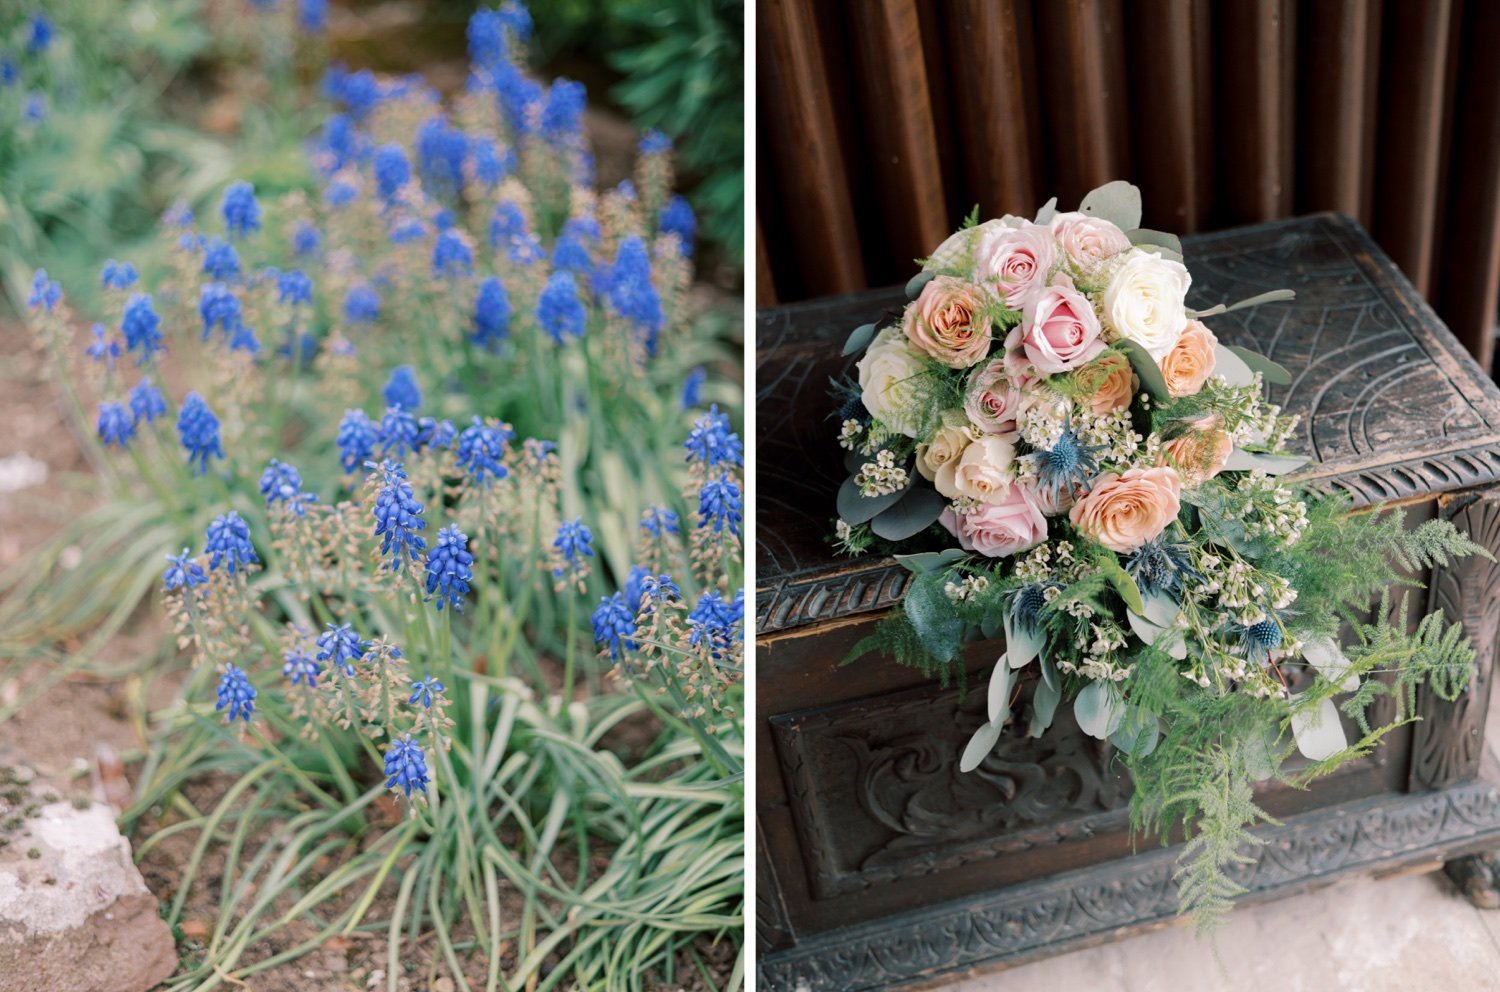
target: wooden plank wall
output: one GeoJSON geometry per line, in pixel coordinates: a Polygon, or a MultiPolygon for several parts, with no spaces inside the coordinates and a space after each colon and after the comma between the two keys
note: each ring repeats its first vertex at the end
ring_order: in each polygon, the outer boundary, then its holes
{"type": "Polygon", "coordinates": [[[1359,218],[1486,368],[1492,364],[1500,271],[1500,1],[1473,0],[758,0],[759,188],[757,192],[758,302],[765,305],[898,282],[978,203],[982,215],[1030,214],[1051,194],[1071,207],[1090,187],[1128,177],[1144,190],[1147,225],[1184,234],[1332,208],[1359,218]]]}

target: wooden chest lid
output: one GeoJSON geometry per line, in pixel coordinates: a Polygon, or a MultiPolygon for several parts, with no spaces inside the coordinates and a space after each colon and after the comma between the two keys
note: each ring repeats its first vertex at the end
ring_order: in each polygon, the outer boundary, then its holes
{"type": "MultiPolygon", "coordinates": [[[[1291,446],[1319,461],[1307,474],[1315,487],[1347,489],[1361,505],[1417,497],[1491,484],[1500,478],[1500,391],[1358,224],[1342,215],[1324,214],[1184,238],[1185,256],[1194,281],[1188,302],[1199,310],[1287,286],[1298,298],[1208,319],[1219,339],[1263,352],[1292,372],[1291,386],[1267,386],[1272,400],[1303,419],[1291,446]]],[[[907,300],[898,287],[761,310],[757,320],[757,633],[764,636],[889,607],[900,600],[908,574],[889,557],[836,558],[827,539],[835,518],[835,494],[844,477],[829,382],[852,369],[853,359],[839,356],[851,329],[876,317],[892,320],[907,300]]]]}

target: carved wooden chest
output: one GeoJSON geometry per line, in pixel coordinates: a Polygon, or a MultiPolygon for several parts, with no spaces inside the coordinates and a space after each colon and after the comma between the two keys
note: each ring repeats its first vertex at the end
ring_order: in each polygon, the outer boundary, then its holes
{"type": "MultiPolygon", "coordinates": [[[[762,987],[775,990],[872,990],[1052,954],[1173,919],[1175,849],[1128,835],[1129,788],[1105,744],[1082,735],[1063,710],[1048,736],[1033,742],[1017,727],[975,774],[956,769],[961,748],[982,720],[983,692],[940,691],[916,672],[870,657],[841,670],[837,664],[883,612],[899,602],[908,574],[890,559],[835,559],[827,542],[842,465],[828,398],[828,380],[849,368],[838,355],[849,330],[905,303],[897,288],[766,310],[758,317],[759,505],[757,620],[759,937],[762,987]]],[[[1398,501],[1413,520],[1444,513],[1495,551],[1500,544],[1500,393],[1362,229],[1342,216],[1323,215],[1187,239],[1187,258],[1195,280],[1189,303],[1200,308],[1289,285],[1298,299],[1214,318],[1219,338],[1266,353],[1294,373],[1290,387],[1271,386],[1272,399],[1304,418],[1295,446],[1316,457],[1315,485],[1348,489],[1363,504],[1398,501]]],[[[1425,699],[1421,721],[1392,735],[1377,753],[1304,791],[1270,789],[1259,798],[1282,822],[1240,877],[1254,898],[1272,897],[1346,873],[1448,861],[1500,846],[1500,772],[1484,757],[1484,725],[1500,617],[1500,566],[1476,559],[1430,576],[1429,607],[1462,618],[1479,652],[1479,680],[1455,705],[1425,699]]],[[[1000,654],[995,644],[980,645],[971,662],[977,670],[1000,654]]]]}

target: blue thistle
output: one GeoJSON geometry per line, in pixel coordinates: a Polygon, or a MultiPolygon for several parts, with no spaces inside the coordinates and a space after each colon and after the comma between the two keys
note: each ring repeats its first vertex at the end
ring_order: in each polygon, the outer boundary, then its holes
{"type": "Polygon", "coordinates": [[[726,464],[743,467],[743,444],[738,435],[732,430],[728,416],[719,412],[716,403],[708,412],[695,419],[684,446],[688,452],[688,460],[710,469],[726,464]]]}
{"type": "Polygon", "coordinates": [[[378,466],[383,478],[374,507],[375,526],[374,535],[383,539],[379,553],[390,556],[389,566],[393,571],[402,567],[403,553],[412,561],[417,561],[426,547],[426,541],[415,532],[425,529],[424,506],[414,498],[413,490],[400,463],[386,460],[378,466]]]}
{"type": "Polygon", "coordinates": [[[726,475],[721,474],[719,478],[705,483],[700,491],[699,512],[699,526],[704,527],[711,523],[715,532],[721,532],[727,527],[734,535],[739,536],[742,521],[743,505],[740,487],[726,475]]]}
{"type": "Polygon", "coordinates": [[[207,583],[208,578],[202,566],[192,557],[188,548],[184,548],[178,556],[169,554],[165,557],[168,563],[163,576],[165,589],[169,591],[181,587],[188,589],[207,583]]]}
{"type": "Polygon", "coordinates": [[[202,272],[214,280],[222,281],[231,279],[239,274],[241,270],[238,254],[232,245],[226,241],[216,237],[207,242],[204,248],[202,272]]]}
{"type": "Polygon", "coordinates": [[[420,705],[429,710],[433,705],[436,697],[444,694],[446,688],[444,684],[434,676],[424,680],[412,681],[413,692],[408,700],[408,705],[413,706],[420,705]]]}
{"type": "Polygon", "coordinates": [[[302,685],[309,689],[316,689],[318,679],[322,673],[322,668],[319,662],[305,650],[298,648],[285,652],[282,674],[293,685],[302,685]]]}
{"type": "Polygon", "coordinates": [[[252,184],[241,181],[232,184],[225,190],[221,203],[220,211],[229,234],[233,238],[242,238],[261,229],[261,212],[252,184]]]}
{"type": "Polygon", "coordinates": [[[635,613],[629,609],[624,593],[616,591],[613,595],[602,598],[591,619],[595,644],[608,648],[612,659],[618,661],[624,652],[633,651],[638,647],[632,639],[637,630],[635,613]]]}
{"type": "Polygon", "coordinates": [[[160,320],[153,308],[152,296],[136,292],[129,298],[123,311],[121,330],[125,339],[127,350],[134,351],[139,348],[138,363],[143,364],[149,361],[156,352],[166,350],[159,330],[160,320]]]}
{"type": "Polygon", "coordinates": [[[470,588],[474,558],[468,550],[466,536],[453,524],[438,531],[436,543],[427,556],[426,567],[426,590],[429,596],[436,594],[437,609],[441,611],[446,604],[461,613],[463,601],[470,588]]]}
{"type": "Polygon", "coordinates": [[[345,473],[352,472],[374,454],[378,438],[376,426],[362,409],[347,409],[339,425],[336,442],[341,454],[341,465],[345,473]]]}
{"type": "Polygon", "coordinates": [[[686,199],[679,195],[674,195],[665,204],[658,218],[658,229],[661,234],[673,234],[679,239],[681,254],[684,258],[691,258],[694,252],[697,226],[696,218],[691,206],[686,199]]]}
{"type": "Polygon", "coordinates": [[[1225,625],[1224,633],[1231,642],[1237,642],[1238,648],[1244,652],[1246,658],[1253,663],[1264,666],[1269,663],[1271,652],[1280,647],[1284,641],[1283,629],[1288,615],[1287,611],[1269,610],[1261,620],[1247,625],[1233,620],[1225,625]]]}
{"type": "Polygon", "coordinates": [[[106,402],[99,405],[97,428],[99,436],[105,447],[116,446],[123,450],[127,448],[130,440],[135,434],[135,424],[133,419],[120,402],[106,402]]]}
{"type": "Polygon", "coordinates": [[[475,334],[474,342],[482,347],[493,347],[508,336],[508,326],[511,310],[507,292],[498,277],[489,277],[480,284],[476,297],[474,309],[475,334]]]}
{"type": "Polygon", "coordinates": [[[242,670],[232,663],[227,665],[217,687],[215,711],[227,710],[226,719],[229,723],[241,718],[247,725],[255,708],[254,703],[257,693],[242,670]]]}
{"type": "Polygon", "coordinates": [[[428,784],[428,773],[423,748],[408,734],[401,739],[392,741],[386,751],[384,759],[384,770],[387,788],[400,791],[408,798],[415,792],[425,792],[428,784]]]}
{"type": "Polygon", "coordinates": [[[220,441],[218,419],[198,393],[194,392],[188,394],[179,413],[177,428],[181,445],[188,454],[188,462],[197,474],[207,474],[210,457],[225,458],[220,441]]]}
{"type": "Polygon", "coordinates": [[[1025,457],[1030,458],[1036,468],[1039,491],[1047,493],[1051,502],[1055,504],[1065,490],[1070,493],[1075,487],[1086,485],[1098,470],[1097,455],[1105,446],[1085,444],[1075,431],[1070,427],[1065,430],[1051,449],[1037,451],[1025,457]]]}
{"type": "Polygon", "coordinates": [[[278,302],[286,305],[311,304],[313,292],[312,280],[300,270],[290,270],[278,274],[277,279],[278,302]]]}
{"type": "Polygon", "coordinates": [[[234,510],[216,517],[207,528],[205,550],[210,556],[209,571],[216,571],[222,563],[230,575],[236,574],[239,565],[259,564],[259,559],[250,540],[248,525],[234,510]]]}
{"type": "Polygon", "coordinates": [[[536,310],[537,319],[548,335],[560,346],[569,337],[581,337],[585,330],[587,316],[584,308],[578,297],[573,275],[565,272],[556,272],[549,279],[539,298],[536,310]]]}
{"type": "Polygon", "coordinates": [[[380,298],[373,288],[366,284],[361,284],[350,289],[346,296],[344,306],[344,317],[351,323],[355,324],[373,322],[378,317],[380,310],[380,298]]]}
{"type": "Polygon", "coordinates": [[[1144,595],[1164,594],[1176,597],[1184,578],[1196,578],[1199,574],[1191,563],[1191,545],[1165,542],[1158,537],[1148,541],[1125,558],[1124,566],[1144,595]]]}
{"type": "Polygon", "coordinates": [[[164,416],[167,411],[165,400],[149,378],[144,378],[131,390],[128,400],[133,419],[138,423],[143,420],[149,424],[159,417],[164,416]]]}
{"type": "Polygon", "coordinates": [[[138,273],[134,266],[128,262],[122,263],[112,259],[108,259],[101,270],[101,283],[105,288],[125,289],[137,281],[138,273]]]}
{"type": "Polygon", "coordinates": [[[294,466],[272,459],[262,475],[259,484],[259,491],[264,497],[268,506],[281,502],[285,503],[290,511],[299,516],[305,516],[306,504],[317,501],[317,494],[302,493],[302,480],[299,472],[294,466]]]}
{"type": "Polygon", "coordinates": [[[346,677],[352,678],[357,673],[353,664],[364,656],[370,645],[355,632],[351,624],[336,625],[329,623],[325,631],[319,635],[316,644],[318,650],[316,661],[329,663],[332,668],[336,668],[346,677]]]}
{"type": "Polygon", "coordinates": [[[394,368],[383,389],[382,395],[387,407],[399,407],[408,411],[415,412],[419,410],[422,404],[422,396],[412,365],[403,365],[394,368]]]}
{"type": "Polygon", "coordinates": [[[471,424],[458,435],[456,463],[474,484],[488,487],[494,480],[506,478],[508,470],[503,463],[507,445],[514,437],[513,433],[502,425],[492,427],[475,415],[471,424]]]}

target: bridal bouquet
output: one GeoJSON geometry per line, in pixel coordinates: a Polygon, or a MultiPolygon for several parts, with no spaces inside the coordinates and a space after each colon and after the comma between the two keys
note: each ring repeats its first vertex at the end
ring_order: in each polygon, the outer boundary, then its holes
{"type": "Polygon", "coordinates": [[[844,353],[858,354],[857,381],[840,384],[839,438],[851,474],[839,492],[835,541],[844,553],[889,552],[914,573],[903,603],[850,658],[875,650],[941,678],[964,681],[963,643],[1005,637],[989,681],[987,715],[960,756],[964,772],[984,764],[1003,734],[1043,736],[1067,703],[1081,732],[1111,742],[1136,783],[1131,815],[1137,831],[1187,831],[1179,887],[1183,909],[1211,923],[1240,889],[1227,873],[1258,840],[1248,828],[1271,817],[1255,805],[1252,784],[1273,777],[1298,786],[1368,752],[1385,732],[1412,718],[1419,684],[1454,699],[1470,681],[1474,650],[1440,614],[1409,626],[1405,601],[1388,598],[1411,574],[1481,550],[1443,519],[1406,531],[1397,512],[1353,512],[1346,497],[1313,494],[1286,477],[1307,462],[1283,451],[1297,424],[1264,398],[1263,382],[1289,383],[1287,371],[1255,352],[1221,343],[1205,319],[1240,307],[1292,298],[1287,290],[1196,312],[1185,303],[1191,279],[1176,237],[1140,228],[1140,191],[1113,182],[1087,196],[1076,213],[1045,206],[1033,222],[1012,216],[968,225],[941,245],[908,286],[909,304],[897,323],[855,329],[844,353]]]}

